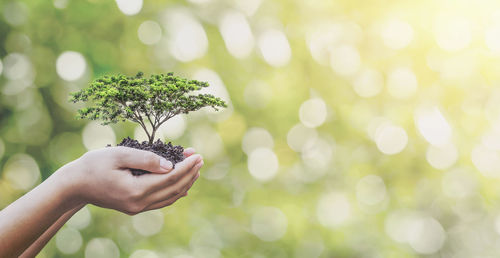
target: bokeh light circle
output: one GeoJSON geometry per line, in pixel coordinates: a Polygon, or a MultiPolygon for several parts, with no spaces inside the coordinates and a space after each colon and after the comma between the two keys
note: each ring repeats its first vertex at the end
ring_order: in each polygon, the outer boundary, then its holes
{"type": "Polygon", "coordinates": [[[343,224],[348,221],[351,216],[351,205],[348,199],[344,193],[334,192],[322,195],[317,205],[316,213],[319,221],[323,226],[335,228],[343,224]]]}
{"type": "Polygon", "coordinates": [[[313,98],[308,100],[301,104],[299,111],[299,116],[300,120],[304,125],[308,127],[313,128],[320,126],[326,121],[327,113],[327,108],[325,103],[322,99],[318,98],[313,98]]]}
{"type": "Polygon", "coordinates": [[[499,53],[500,51],[500,25],[495,25],[490,27],[485,30],[485,42],[487,46],[491,51],[495,53],[499,53]]]}
{"type": "Polygon", "coordinates": [[[214,160],[222,156],[225,151],[225,147],[222,140],[220,135],[214,129],[207,125],[203,125],[191,130],[190,135],[191,146],[207,160],[214,160]]]}
{"type": "Polygon", "coordinates": [[[68,0],[53,0],[53,4],[55,8],[60,9],[64,9],[66,8],[68,4],[68,0]]]}
{"type": "Polygon", "coordinates": [[[458,151],[456,147],[452,144],[445,145],[447,146],[441,147],[429,146],[426,153],[426,158],[431,166],[437,169],[448,169],[457,162],[458,158],[458,151]]]}
{"type": "Polygon", "coordinates": [[[25,191],[29,190],[33,187],[39,182],[41,177],[39,168],[37,162],[29,155],[20,153],[12,156],[8,159],[3,168],[3,176],[10,184],[13,188],[25,191]]]}
{"type": "Polygon", "coordinates": [[[375,142],[379,150],[383,153],[389,155],[397,154],[404,150],[408,142],[408,136],[406,132],[403,128],[387,123],[383,123],[376,129],[375,138],[375,142]]]}
{"type": "Polygon", "coordinates": [[[472,196],[476,191],[477,185],[477,181],[472,174],[472,173],[465,169],[461,168],[456,168],[449,171],[444,174],[442,180],[442,184],[441,184],[443,192],[447,197],[460,199],[465,197],[472,196]]]}
{"type": "Polygon", "coordinates": [[[382,29],[381,34],[384,44],[388,47],[392,49],[402,49],[406,47],[410,44],[413,39],[414,33],[413,29],[409,23],[397,19],[393,19],[388,21],[384,24],[382,29]]]}
{"type": "Polygon", "coordinates": [[[208,49],[208,39],[205,30],[198,20],[193,16],[189,10],[182,8],[173,8],[167,10],[162,16],[161,24],[163,25],[167,34],[167,46],[170,53],[174,58],[182,62],[189,62],[202,57],[205,55],[208,49]]]}
{"type": "Polygon", "coordinates": [[[415,117],[415,122],[419,131],[422,135],[430,144],[435,146],[442,147],[450,144],[451,139],[452,135],[452,129],[442,113],[437,107],[422,107],[416,110],[415,117]]]}
{"type": "Polygon", "coordinates": [[[272,97],[273,92],[272,91],[271,86],[263,81],[258,80],[250,82],[245,88],[244,93],[244,100],[248,107],[255,109],[262,109],[266,107],[269,103],[272,97]]]}
{"type": "Polygon", "coordinates": [[[361,203],[365,205],[376,205],[384,201],[387,197],[387,193],[384,181],[379,176],[373,175],[369,175],[360,179],[356,185],[356,194],[357,200],[361,203]]]}
{"type": "Polygon", "coordinates": [[[310,128],[305,126],[301,123],[299,123],[290,128],[287,134],[287,143],[289,147],[295,151],[299,152],[303,150],[304,145],[308,142],[317,138],[318,134],[314,128],[310,128]]]}
{"type": "Polygon", "coordinates": [[[469,46],[472,39],[472,26],[470,21],[462,17],[448,17],[448,15],[443,15],[442,17],[438,17],[435,23],[434,28],[434,33],[438,46],[444,50],[449,51],[456,51],[461,50],[469,46]]]}
{"type": "Polygon", "coordinates": [[[136,215],[132,217],[132,224],[134,228],[140,235],[145,236],[151,236],[161,232],[164,221],[163,214],[160,210],[150,210],[152,211],[143,212],[136,215]]]}
{"type": "Polygon", "coordinates": [[[77,252],[81,247],[83,243],[83,240],[81,235],[79,231],[75,229],[71,228],[62,228],[56,235],[56,245],[59,250],[63,253],[66,254],[73,254],[77,252]]]}
{"type": "Polygon", "coordinates": [[[263,128],[254,127],[249,129],[248,129],[244,136],[243,135],[242,143],[242,147],[244,152],[248,155],[254,150],[260,147],[262,147],[272,149],[274,146],[274,141],[272,136],[267,130],[263,128]]]}
{"type": "Polygon", "coordinates": [[[499,152],[486,147],[481,144],[476,146],[472,150],[471,155],[471,159],[476,168],[480,171],[483,176],[491,178],[500,178],[500,154],[499,152]]]}
{"type": "Polygon", "coordinates": [[[406,67],[399,67],[390,71],[388,75],[387,83],[387,87],[390,95],[396,98],[401,99],[406,99],[412,96],[416,93],[418,85],[417,78],[414,72],[410,68],[406,67]]]}
{"type": "Polygon", "coordinates": [[[354,46],[348,45],[343,45],[335,48],[331,51],[330,58],[330,65],[333,70],[338,74],[342,76],[350,76],[355,74],[359,69],[361,65],[361,57],[359,51],[354,46]]]}
{"type": "Polygon", "coordinates": [[[288,221],[286,215],[279,209],[275,207],[261,207],[252,215],[251,228],[252,232],[260,239],[267,242],[275,241],[283,237],[287,230],[288,221]]]}
{"type": "Polygon", "coordinates": [[[143,249],[139,249],[139,250],[134,251],[130,256],[129,258],[159,258],[159,257],[155,252],[148,250],[143,249]]]}
{"type": "Polygon", "coordinates": [[[352,82],[354,90],[360,97],[368,98],[373,97],[379,94],[383,87],[384,83],[384,79],[382,74],[376,70],[372,69],[362,69],[357,75],[352,82]]]}
{"type": "Polygon", "coordinates": [[[77,80],[81,78],[85,72],[87,64],[84,57],[79,52],[71,51],[66,51],[61,53],[57,59],[56,64],[56,70],[58,75],[63,79],[67,81],[73,81],[77,80]]]}
{"type": "Polygon", "coordinates": [[[141,42],[147,45],[153,45],[159,42],[161,38],[162,34],[162,30],[160,26],[157,22],[150,20],[149,20],[142,22],[138,29],[138,37],[141,42]]]}
{"type": "Polygon", "coordinates": [[[271,149],[267,148],[260,147],[260,148],[255,149],[249,154],[248,159],[248,169],[251,175],[256,179],[260,181],[268,181],[274,178],[278,172],[279,164],[278,159],[275,153],[271,149]]]}
{"type": "Polygon", "coordinates": [[[224,40],[227,49],[230,54],[236,58],[242,59],[248,57],[251,53],[255,44],[254,36],[253,35],[249,24],[244,15],[238,12],[233,11],[229,11],[222,15],[219,24],[219,29],[224,40]]]}
{"type": "Polygon", "coordinates": [[[92,238],[88,243],[85,249],[85,258],[119,258],[120,256],[120,252],[117,246],[114,242],[114,241],[108,238],[92,238]]]}
{"type": "Polygon", "coordinates": [[[126,15],[131,16],[137,14],[141,11],[143,4],[143,0],[116,0],[117,5],[120,11],[126,15]]]}
{"type": "Polygon", "coordinates": [[[254,0],[250,1],[244,0],[235,0],[234,2],[237,8],[241,11],[247,16],[249,17],[254,15],[261,5],[263,1],[264,0],[254,0]]]}
{"type": "Polygon", "coordinates": [[[25,78],[31,75],[32,71],[32,65],[30,60],[25,54],[19,53],[10,53],[5,57],[3,61],[4,69],[4,76],[11,80],[17,80],[25,78]]]}
{"type": "Polygon", "coordinates": [[[431,254],[435,253],[439,251],[443,245],[446,239],[446,233],[440,223],[435,219],[431,217],[423,216],[414,220],[410,228],[410,235],[408,241],[410,245],[417,253],[422,254],[431,254]]]}
{"type": "Polygon", "coordinates": [[[258,39],[258,45],[261,53],[265,61],[270,65],[276,67],[281,67],[286,65],[289,63],[292,54],[290,45],[286,36],[282,31],[274,29],[269,29],[261,34],[258,39]]]}
{"type": "Polygon", "coordinates": [[[105,126],[101,125],[97,122],[92,121],[87,124],[84,128],[82,133],[82,137],[84,145],[88,150],[93,150],[103,148],[109,144],[114,145],[116,141],[116,137],[114,132],[112,128],[107,125],[105,126]]]}
{"type": "Polygon", "coordinates": [[[417,216],[416,213],[409,210],[394,210],[388,214],[385,218],[385,231],[388,236],[394,241],[400,243],[408,243],[411,233],[410,228],[414,220],[417,216]]]}
{"type": "Polygon", "coordinates": [[[224,83],[218,73],[212,70],[205,68],[203,68],[196,71],[193,75],[193,79],[208,82],[210,86],[197,91],[197,94],[210,94],[220,98],[228,104],[227,108],[220,109],[217,111],[211,108],[203,108],[204,111],[209,114],[209,118],[214,121],[219,122],[223,121],[229,118],[233,112],[231,97],[224,83]]]}
{"type": "Polygon", "coordinates": [[[187,126],[186,117],[184,114],[180,114],[171,118],[161,125],[158,131],[160,137],[168,141],[173,140],[175,140],[179,138],[183,135],[185,131],[187,126]]]}
{"type": "Polygon", "coordinates": [[[9,2],[5,2],[2,8],[3,17],[6,22],[13,26],[19,26],[24,25],[28,17],[28,9],[26,5],[22,2],[15,1],[11,1],[9,2]]]}
{"type": "Polygon", "coordinates": [[[85,206],[76,213],[67,221],[66,225],[73,228],[81,230],[87,227],[91,222],[91,214],[89,209],[85,206]]]}
{"type": "Polygon", "coordinates": [[[309,168],[320,170],[325,170],[329,169],[330,161],[332,160],[333,152],[333,148],[332,144],[328,141],[319,137],[307,141],[303,146],[301,152],[301,157],[304,164],[309,168]]]}

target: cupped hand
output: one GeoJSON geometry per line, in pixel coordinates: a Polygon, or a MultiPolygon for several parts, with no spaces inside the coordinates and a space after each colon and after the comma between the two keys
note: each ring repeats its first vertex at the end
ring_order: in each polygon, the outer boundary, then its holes
{"type": "Polygon", "coordinates": [[[151,152],[125,147],[109,147],[91,151],[68,165],[68,171],[60,175],[70,184],[71,194],[76,203],[90,203],[101,207],[114,209],[132,215],[148,210],[161,208],[172,204],[180,198],[184,196],[199,176],[199,171],[203,164],[203,159],[199,154],[195,154],[193,149],[189,148],[184,151],[185,159],[175,165],[175,169],[169,161],[151,152]],[[135,177],[130,171],[131,168],[144,170],[152,172],[135,177]]]}

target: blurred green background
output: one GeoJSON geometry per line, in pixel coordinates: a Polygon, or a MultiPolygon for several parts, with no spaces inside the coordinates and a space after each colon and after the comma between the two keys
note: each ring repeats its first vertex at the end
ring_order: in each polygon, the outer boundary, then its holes
{"type": "Polygon", "coordinates": [[[209,91],[231,103],[229,109],[216,113],[205,110],[172,119],[161,129],[160,138],[185,146],[194,146],[206,159],[202,175],[188,195],[170,207],[130,217],[114,211],[88,206],[74,216],[41,253],[40,257],[210,257],[500,257],[500,21],[500,2],[488,0],[393,1],[375,0],[300,1],[270,0],[193,0],[182,1],[136,0],[50,0],[10,1],[2,0],[0,7],[0,208],[5,207],[35,186],[64,164],[77,158],[87,151],[116,143],[126,136],[145,139],[141,129],[129,122],[108,126],[74,118],[79,106],[68,102],[68,94],[86,86],[92,79],[105,74],[165,73],[171,71],[188,78],[209,81],[209,91]]]}

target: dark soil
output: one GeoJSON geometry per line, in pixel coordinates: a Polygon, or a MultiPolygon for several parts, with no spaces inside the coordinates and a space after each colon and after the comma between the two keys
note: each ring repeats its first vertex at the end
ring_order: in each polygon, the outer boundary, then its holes
{"type": "MultiPolygon", "coordinates": [[[[140,143],[136,140],[127,137],[122,140],[123,141],[116,146],[122,146],[129,147],[142,150],[150,151],[172,162],[172,163],[175,168],[175,164],[185,159],[183,154],[184,148],[181,146],[173,146],[170,142],[166,144],[162,141],[158,140],[152,144],[146,141],[140,143]]],[[[146,173],[150,173],[150,172],[138,169],[131,169],[132,175],[138,176],[146,173]]]]}

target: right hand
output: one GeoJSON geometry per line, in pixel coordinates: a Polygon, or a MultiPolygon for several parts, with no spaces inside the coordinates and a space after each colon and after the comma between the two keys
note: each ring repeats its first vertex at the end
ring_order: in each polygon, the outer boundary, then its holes
{"type": "Polygon", "coordinates": [[[65,166],[55,174],[69,186],[69,194],[76,205],[91,203],[100,207],[114,209],[132,215],[148,210],[161,208],[172,204],[180,198],[184,196],[199,176],[199,171],[203,164],[203,159],[190,148],[184,151],[185,159],[175,165],[175,169],[171,169],[172,165],[159,156],[151,152],[125,147],[109,147],[88,152],[78,159],[65,166]],[[135,177],[131,174],[129,168],[145,170],[152,172],[135,177]]]}

